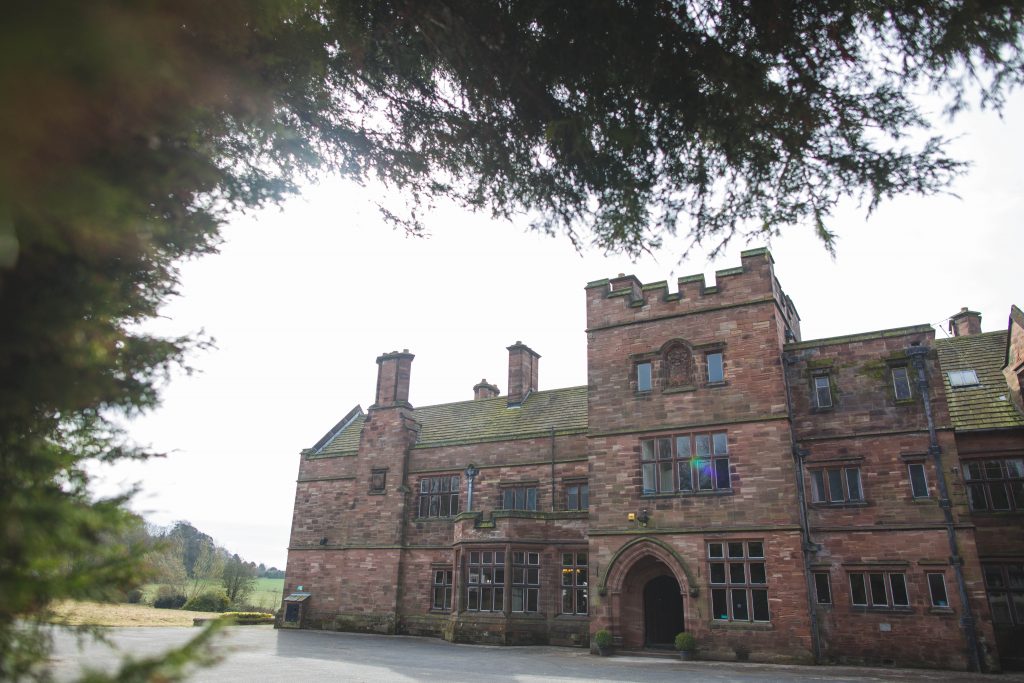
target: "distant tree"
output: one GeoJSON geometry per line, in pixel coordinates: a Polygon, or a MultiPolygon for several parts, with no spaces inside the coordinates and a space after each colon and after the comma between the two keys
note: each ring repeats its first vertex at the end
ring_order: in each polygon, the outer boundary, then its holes
{"type": "Polygon", "coordinates": [[[231,604],[237,605],[243,603],[254,590],[256,582],[256,572],[254,568],[243,561],[235,554],[224,563],[222,574],[222,583],[226,594],[231,604]]]}
{"type": "Polygon", "coordinates": [[[410,194],[408,210],[385,209],[390,218],[415,233],[432,199],[444,196],[499,217],[528,214],[537,228],[636,255],[675,231],[720,244],[737,235],[771,236],[790,223],[810,222],[828,244],[827,217],[841,196],[863,197],[869,205],[899,192],[938,192],[961,168],[934,138],[913,146],[907,134],[928,124],[910,94],[927,88],[945,93],[953,111],[973,92],[997,108],[1008,89],[1024,81],[1021,0],[921,3],[897,0],[621,2],[602,0],[584,4],[506,0],[304,2],[57,0],[6,6],[0,33],[0,473],[0,680],[24,677],[46,648],[24,625],[55,599],[85,597],[137,580],[138,553],[116,539],[139,521],[124,508],[128,495],[98,501],[89,493],[89,463],[150,456],[127,440],[115,417],[133,416],[157,406],[159,389],[202,341],[154,336],[143,326],[177,290],[179,262],[216,251],[221,224],[234,212],[281,201],[303,178],[334,171],[360,181],[377,178],[410,194]]]}

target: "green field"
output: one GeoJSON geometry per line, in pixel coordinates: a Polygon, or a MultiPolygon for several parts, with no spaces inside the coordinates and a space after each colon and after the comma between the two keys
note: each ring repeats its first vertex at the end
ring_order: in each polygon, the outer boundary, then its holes
{"type": "MultiPolygon", "coordinates": [[[[246,601],[250,605],[272,613],[277,611],[281,603],[284,579],[257,578],[254,590],[246,601]]],[[[147,584],[143,588],[145,602],[151,603],[160,584],[147,584]]],[[[218,590],[222,588],[219,581],[207,581],[208,590],[218,590]]]]}

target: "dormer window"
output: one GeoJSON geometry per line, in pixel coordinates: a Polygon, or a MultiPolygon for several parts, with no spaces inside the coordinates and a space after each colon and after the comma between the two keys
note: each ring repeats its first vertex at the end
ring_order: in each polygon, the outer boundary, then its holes
{"type": "Polygon", "coordinates": [[[975,386],[980,384],[976,371],[972,369],[949,371],[948,376],[951,387],[960,387],[975,386]]]}

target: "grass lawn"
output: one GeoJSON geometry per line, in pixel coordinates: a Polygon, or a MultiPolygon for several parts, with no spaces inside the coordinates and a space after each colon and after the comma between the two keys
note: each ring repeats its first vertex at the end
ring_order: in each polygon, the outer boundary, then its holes
{"type": "MultiPolygon", "coordinates": [[[[281,603],[284,579],[258,578],[254,590],[246,601],[250,606],[258,607],[263,611],[273,613],[279,609],[281,603]]],[[[160,584],[147,584],[143,588],[145,602],[151,603],[160,584]]],[[[221,590],[222,586],[219,581],[207,581],[208,590],[221,590]]]]}
{"type": "Polygon", "coordinates": [[[55,605],[53,609],[55,616],[54,622],[70,625],[117,626],[129,627],[148,626],[192,626],[194,617],[209,618],[217,615],[213,613],[168,609],[158,609],[142,604],[119,604],[72,601],[63,601],[55,605]]]}

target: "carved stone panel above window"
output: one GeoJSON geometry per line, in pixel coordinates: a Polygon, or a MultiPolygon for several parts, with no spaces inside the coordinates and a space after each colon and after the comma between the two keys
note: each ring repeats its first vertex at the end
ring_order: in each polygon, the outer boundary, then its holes
{"type": "Polygon", "coordinates": [[[665,383],[668,388],[686,387],[695,385],[695,365],[692,352],[687,345],[681,342],[674,342],[667,346],[664,352],[665,383]]]}

